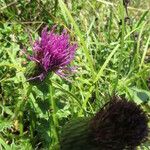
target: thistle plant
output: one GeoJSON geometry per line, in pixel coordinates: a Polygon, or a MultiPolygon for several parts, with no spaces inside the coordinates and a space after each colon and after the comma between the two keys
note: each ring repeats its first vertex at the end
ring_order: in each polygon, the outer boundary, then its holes
{"type": "Polygon", "coordinates": [[[81,150],[85,149],[90,150],[119,150],[130,149],[128,150],[134,149],[144,141],[148,135],[148,119],[145,113],[140,106],[133,102],[129,101],[125,99],[120,99],[116,97],[113,97],[110,102],[103,107],[94,117],[90,118],[81,118],[71,122],[67,124],[64,128],[62,132],[62,136],[61,145],[62,150],[70,150],[68,149],[77,150],[81,150]]]}
{"type": "Polygon", "coordinates": [[[52,110],[51,115],[52,117],[48,119],[54,124],[54,125],[53,129],[50,129],[56,141],[57,144],[58,140],[58,130],[57,130],[59,125],[57,115],[56,117],[57,108],[56,103],[54,100],[53,96],[54,88],[50,79],[49,76],[53,72],[65,79],[68,80],[71,73],[75,72],[75,67],[73,67],[69,66],[71,62],[74,58],[77,47],[77,43],[71,43],[70,37],[66,30],[64,29],[61,34],[59,34],[55,33],[55,30],[56,26],[54,26],[51,31],[48,31],[48,27],[46,27],[42,30],[41,37],[34,42],[33,41],[32,52],[33,50],[32,55],[25,53],[30,61],[29,66],[27,66],[26,75],[27,80],[31,82],[30,87],[32,90],[32,84],[36,85],[36,87],[44,93],[45,97],[47,96],[50,101],[50,107],[52,110]]]}
{"type": "Polygon", "coordinates": [[[61,146],[60,150],[92,150],[96,149],[105,150],[136,149],[136,146],[142,143],[137,149],[147,150],[150,145],[149,139],[145,142],[147,135],[147,119],[144,119],[145,114],[141,108],[135,104],[124,99],[119,100],[115,98],[109,102],[105,95],[112,95],[115,93],[129,97],[134,101],[141,105],[148,116],[150,113],[150,58],[149,13],[149,0],[95,0],[81,1],[69,0],[18,0],[13,1],[9,0],[1,0],[0,6],[0,93],[0,149],[8,150],[15,149],[17,150],[21,149],[58,150],[61,142],[61,146]],[[38,37],[39,30],[46,22],[50,25],[57,23],[58,27],[49,28],[49,27],[44,28],[38,37]],[[77,49],[77,44],[73,41],[77,38],[79,42],[78,54],[75,63],[72,62],[77,49]],[[22,57],[21,49],[24,45],[29,46],[25,52],[27,59],[22,57]],[[75,74],[76,78],[70,78],[76,69],[73,64],[79,67],[79,72],[75,74]],[[62,29],[62,25],[71,27],[68,31],[62,29]],[[29,35],[27,30],[36,35],[29,39],[29,35]],[[99,110],[93,118],[94,110],[99,110]],[[107,103],[100,111],[99,108],[105,103],[107,103]],[[75,119],[66,124],[70,118],[75,119]],[[73,32],[73,38],[70,34],[70,30],[73,32]],[[66,82],[66,80],[73,81],[72,83],[66,82]],[[59,137],[62,130],[61,139],[59,137]],[[76,117],[87,116],[82,118],[76,117]]]}
{"type": "MultiPolygon", "coordinates": [[[[70,39],[70,37],[66,30],[63,30],[63,31],[60,35],[55,33],[55,29],[56,27],[55,25],[49,33],[47,26],[42,31],[40,39],[37,39],[33,44],[33,48],[32,46],[33,52],[34,53],[30,56],[29,54],[28,57],[34,64],[32,68],[34,68],[34,72],[32,77],[30,77],[30,80],[38,79],[42,80],[41,81],[45,79],[45,78],[49,72],[55,72],[55,73],[63,78],[67,79],[66,76],[70,74],[70,72],[74,71],[74,67],[69,67],[69,65],[74,58],[75,52],[77,48],[77,44],[71,44],[70,39]]],[[[29,73],[27,74],[30,74],[29,76],[32,74],[29,73]]]]}

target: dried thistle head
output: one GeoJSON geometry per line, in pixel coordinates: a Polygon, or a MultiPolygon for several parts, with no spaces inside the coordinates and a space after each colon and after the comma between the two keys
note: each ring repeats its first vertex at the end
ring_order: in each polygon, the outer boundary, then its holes
{"type": "Polygon", "coordinates": [[[127,6],[130,2],[130,0],[123,0],[124,7],[125,6],[127,6]]]}
{"type": "Polygon", "coordinates": [[[102,149],[100,150],[117,150],[130,149],[130,150],[135,148],[139,145],[145,140],[148,135],[148,120],[147,116],[140,106],[136,105],[136,103],[130,101],[130,102],[124,99],[120,99],[116,97],[113,97],[111,101],[102,109],[99,111],[91,121],[90,127],[92,131],[92,135],[91,135],[94,139],[95,143],[102,149]]]}

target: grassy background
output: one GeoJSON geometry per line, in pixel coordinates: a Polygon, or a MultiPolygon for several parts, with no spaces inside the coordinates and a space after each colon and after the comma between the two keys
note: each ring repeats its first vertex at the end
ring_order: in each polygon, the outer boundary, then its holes
{"type": "MultiPolygon", "coordinates": [[[[106,1],[102,0],[58,0],[54,1],[50,0],[18,0],[12,2],[11,0],[0,0],[0,149],[55,149],[59,139],[59,134],[63,125],[70,119],[85,116],[89,116],[96,112],[109,98],[113,94],[121,95],[142,105],[149,115],[150,111],[150,47],[149,43],[150,39],[150,15],[149,10],[150,2],[147,0],[132,0],[129,5],[127,15],[121,0],[106,1]],[[26,80],[24,75],[29,62],[21,52],[24,47],[31,51],[31,41],[29,37],[31,36],[33,40],[37,38],[45,25],[51,27],[56,23],[58,26],[58,33],[62,28],[66,28],[70,34],[72,39],[78,41],[79,45],[73,65],[78,66],[78,71],[72,78],[71,84],[55,75],[52,76],[50,83],[46,86],[38,88],[30,85],[26,80]]],[[[138,148],[143,150],[150,149],[150,145],[148,142],[138,148]]]]}

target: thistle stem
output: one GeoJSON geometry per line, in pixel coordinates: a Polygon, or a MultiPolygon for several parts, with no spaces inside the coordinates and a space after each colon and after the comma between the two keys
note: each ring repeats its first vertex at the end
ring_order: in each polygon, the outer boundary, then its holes
{"type": "Polygon", "coordinates": [[[55,16],[57,11],[58,5],[58,0],[55,0],[54,11],[55,16]]]}
{"type": "Polygon", "coordinates": [[[50,97],[51,106],[52,110],[52,114],[53,126],[53,130],[52,131],[56,140],[57,143],[58,141],[58,134],[57,130],[58,126],[58,120],[56,115],[57,107],[56,109],[56,104],[54,100],[53,93],[54,93],[54,89],[52,85],[52,82],[50,81],[49,91],[50,97]]]}

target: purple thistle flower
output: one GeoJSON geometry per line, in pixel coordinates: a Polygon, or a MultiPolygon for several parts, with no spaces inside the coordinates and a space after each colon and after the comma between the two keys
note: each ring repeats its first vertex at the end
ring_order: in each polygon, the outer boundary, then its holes
{"type": "Polygon", "coordinates": [[[29,59],[35,62],[36,62],[37,65],[39,65],[40,71],[39,70],[40,74],[39,75],[32,78],[30,79],[32,80],[38,78],[41,80],[43,80],[50,71],[52,71],[59,75],[59,76],[64,78],[67,79],[66,77],[69,73],[74,71],[75,69],[74,67],[70,67],[68,66],[74,58],[76,49],[77,49],[77,44],[71,44],[70,41],[70,37],[66,30],[63,30],[63,31],[60,35],[55,33],[55,27],[57,26],[54,26],[50,32],[47,31],[47,27],[46,27],[42,30],[41,37],[40,39],[36,40],[33,44],[33,54],[32,56],[28,56],[29,59]]]}

